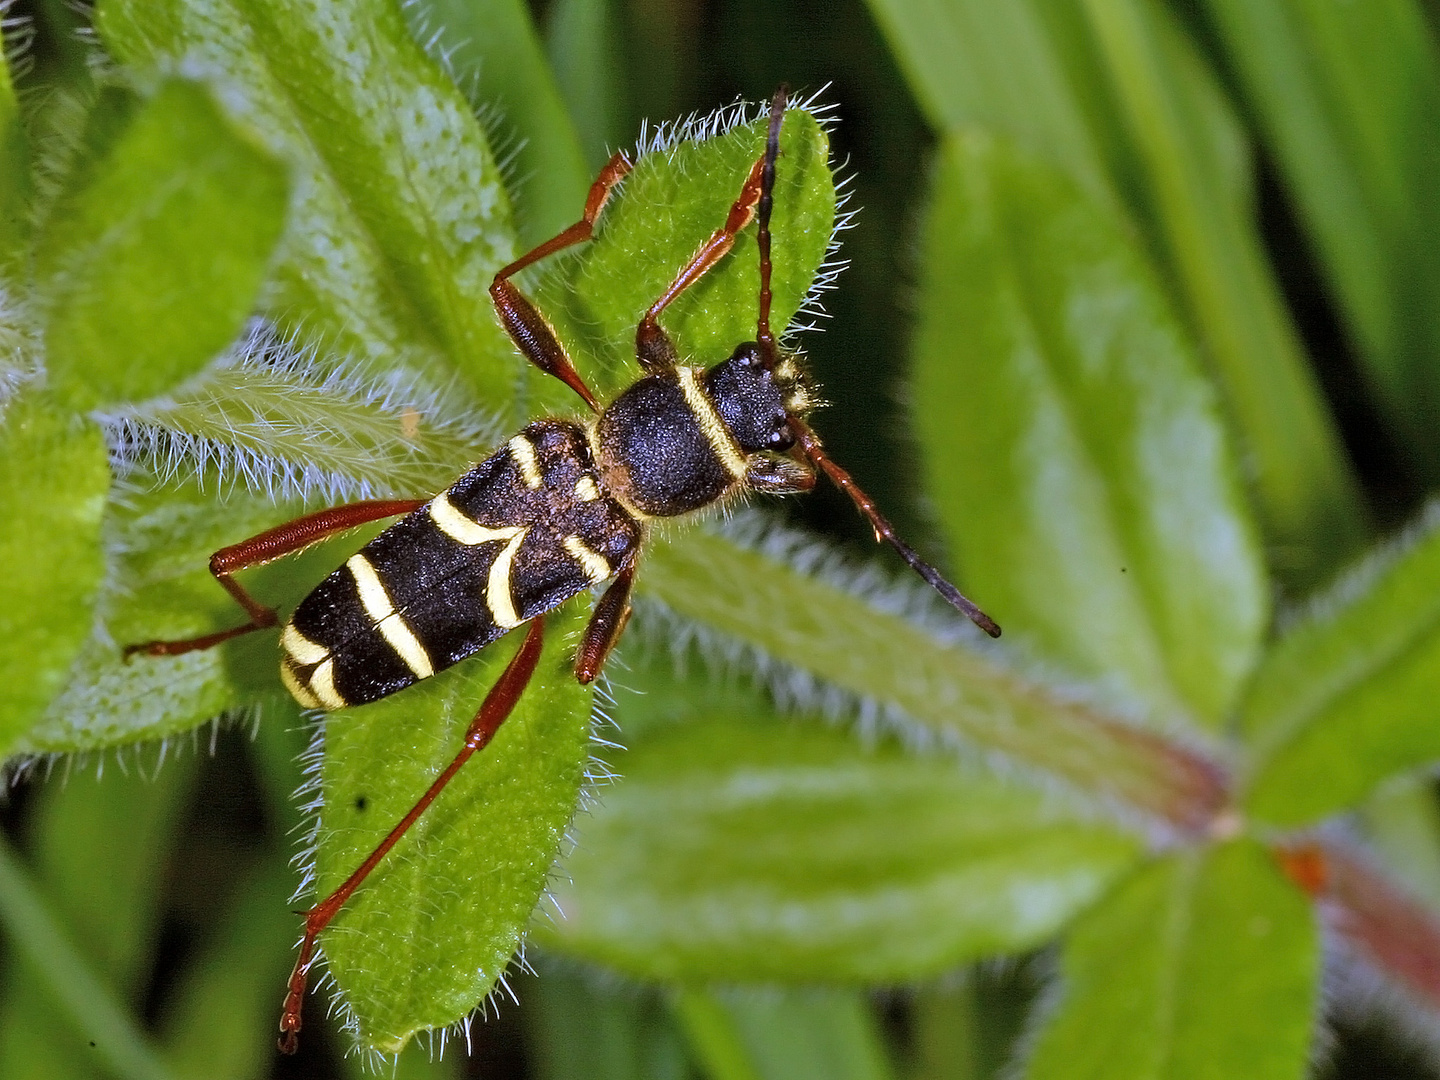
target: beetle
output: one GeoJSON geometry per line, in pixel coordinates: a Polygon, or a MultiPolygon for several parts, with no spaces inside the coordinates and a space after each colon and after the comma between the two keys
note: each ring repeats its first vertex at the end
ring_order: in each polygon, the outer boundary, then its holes
{"type": "Polygon", "coordinates": [[[638,320],[634,348],[643,375],[603,407],[583,380],[547,320],[510,279],[541,259],[591,238],[598,216],[633,164],[623,152],[613,155],[590,188],[581,219],[497,272],[488,291],[501,324],[526,360],[574,390],[593,414],[585,420],[549,416],[532,423],[430,500],[368,500],[309,514],[214,553],[209,570],[250,617],[244,625],[190,639],[145,642],[126,647],[126,655],[179,655],[281,624],[275,610],[253,599],[233,576],[365,522],[400,517],[319,584],[280,627],[281,679],[302,706],[329,711],[379,700],[459,662],[518,627],[527,626],[524,642],[486,695],[453,759],[386,837],[338,888],[306,912],[303,938],[281,1010],[279,1049],[296,1051],[306,985],[320,935],[358,887],[469,759],[489,743],[527,689],[542,650],[545,614],[587,589],[611,582],[596,603],[577,650],[574,675],[584,685],[598,677],[627,624],[638,559],[652,521],[687,516],[743,493],[786,494],[810,491],[821,473],[848,495],[876,535],[952,605],[993,637],[1000,627],[907,545],[847,472],[831,460],[805,419],[816,400],[798,356],[781,346],[771,330],[771,215],[786,90],[782,87],[772,99],[765,145],[721,224],[638,320]],[[756,336],[709,369],[684,365],[658,318],[671,303],[721,261],[750,222],[757,223],[759,278],[756,336]]]}

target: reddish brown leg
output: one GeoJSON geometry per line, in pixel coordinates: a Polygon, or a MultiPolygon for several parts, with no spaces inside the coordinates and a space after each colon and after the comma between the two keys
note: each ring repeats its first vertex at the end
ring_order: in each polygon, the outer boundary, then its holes
{"type": "Polygon", "coordinates": [[[629,602],[635,575],[635,564],[632,562],[619,572],[615,580],[598,601],[587,626],[576,659],[576,677],[581,684],[590,684],[600,673],[604,664],[618,642],[629,620],[632,610],[629,602]]]}
{"type": "Polygon", "coordinates": [[[638,361],[648,371],[664,370],[676,366],[676,352],[668,336],[658,323],[658,315],[677,297],[694,284],[731,250],[738,234],[753,218],[760,195],[765,158],[760,158],[752,167],[738,197],[732,205],[724,225],[713,233],[641,319],[636,332],[636,348],[638,361]]]}
{"type": "Polygon", "coordinates": [[[877,542],[888,543],[902,558],[915,571],[947,601],[991,637],[1000,637],[1000,627],[896,535],[892,525],[878,510],[872,500],[854,481],[847,472],[829,458],[815,433],[801,420],[791,415],[789,425],[799,447],[813,466],[821,471],[848,496],[873,527],[877,542]]]}
{"type": "Polygon", "coordinates": [[[329,536],[372,521],[409,513],[424,505],[424,500],[376,500],[348,504],[303,516],[216,552],[210,559],[210,570],[220,584],[249,615],[250,621],[242,626],[189,639],[152,641],[126,646],[123,653],[126,658],[138,653],[155,656],[174,655],[205,649],[239,636],[278,625],[275,610],[256,601],[232,576],[236,572],[262,565],[298,551],[329,536]]]}
{"type": "Polygon", "coordinates": [[[498,272],[489,290],[493,303],[505,329],[525,357],[543,372],[559,379],[576,392],[594,412],[601,411],[593,394],[578,373],[548,323],[533,305],[508,279],[521,270],[549,255],[592,238],[595,222],[615,185],[629,173],[633,165],[623,153],[616,153],[602,170],[590,189],[581,219],[560,233],[530,251],[498,272]]]}
{"type": "Polygon", "coordinates": [[[533,676],[543,646],[543,618],[537,618],[531,623],[523,643],[485,699],[468,729],[461,749],[410,810],[341,886],[305,913],[305,928],[298,958],[289,980],[280,1023],[279,1050],[290,1055],[296,1051],[302,1023],[302,1008],[309,970],[313,962],[318,936],[328,925],[359,886],[429,806],[469,759],[488,744],[516,705],[533,676]]]}

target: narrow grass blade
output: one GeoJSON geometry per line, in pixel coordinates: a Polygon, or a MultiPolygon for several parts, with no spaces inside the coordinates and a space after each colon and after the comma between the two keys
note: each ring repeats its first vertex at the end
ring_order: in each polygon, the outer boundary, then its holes
{"type": "Polygon", "coordinates": [[[687,1080],[695,1075],[685,1042],[660,994],[651,988],[631,987],[620,993],[603,974],[577,970],[574,966],[541,962],[539,978],[526,980],[521,990],[527,1005],[521,1014],[527,1030],[532,1065],[538,1080],[687,1080]]]}
{"type": "MultiPolygon", "coordinates": [[[[832,989],[735,988],[682,991],[677,1002],[677,1014],[697,1049],[705,1044],[695,1037],[705,1031],[716,1033],[721,1024],[728,1026],[731,1049],[720,1062],[729,1068],[710,1067],[707,1071],[712,1080],[889,1080],[894,1076],[878,1024],[863,991],[832,989]],[[742,1050],[749,1070],[739,1068],[732,1049],[742,1050]]],[[[712,1059],[702,1053],[702,1059],[708,1066],[712,1059]]]]}
{"type": "Polygon", "coordinates": [[[0,842],[0,917],[12,943],[28,962],[25,966],[37,974],[49,976],[47,990],[58,997],[74,1028],[85,1034],[109,1070],[121,1080],[170,1080],[171,1075],[134,1020],[95,975],[48,909],[7,840],[0,842]]]}
{"type": "Polygon", "coordinates": [[[1440,449],[1435,418],[1440,402],[1440,256],[1431,240],[1440,230],[1440,53],[1422,4],[1409,0],[1374,0],[1360,4],[1339,4],[1317,0],[1208,0],[1205,6],[1294,201],[1313,239],[1323,270],[1377,398],[1405,445],[1408,459],[1431,484],[1440,474],[1440,449]]]}
{"type": "Polygon", "coordinates": [[[1252,195],[1240,129],[1216,82],[1170,12],[1154,0],[1089,0],[1083,4],[1143,175],[1143,202],[1214,372],[1245,455],[1251,460],[1251,478],[1275,573],[1293,588],[1314,585],[1359,548],[1367,529],[1358,489],[1261,249],[1252,220],[1252,195]]]}
{"type": "Polygon", "coordinates": [[[150,971],[160,927],[163,878],[152,871],[170,849],[195,778],[194,761],[173,762],[157,776],[121,775],[122,760],[114,759],[106,777],[74,777],[68,785],[56,779],[38,799],[32,841],[37,885],[30,885],[14,854],[4,850],[7,917],[25,920],[16,930],[14,945],[30,962],[7,970],[8,988],[0,1014],[0,1075],[87,1075],[97,1054],[123,1064],[130,1075],[160,1076],[164,1074],[130,1012],[150,971]],[[55,1029],[55,1003],[71,1014],[69,1029],[55,1029]],[[29,992],[37,982],[48,986],[47,995],[29,992]]]}
{"type": "Polygon", "coordinates": [[[621,127],[626,113],[624,102],[624,68],[620,6],[609,0],[556,0],[546,21],[547,53],[556,83],[591,171],[597,171],[616,147],[622,145],[632,134],[621,127]]]}

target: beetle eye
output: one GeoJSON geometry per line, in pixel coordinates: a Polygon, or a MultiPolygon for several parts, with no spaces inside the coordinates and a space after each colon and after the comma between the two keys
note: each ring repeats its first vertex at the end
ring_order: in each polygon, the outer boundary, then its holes
{"type": "Polygon", "coordinates": [[[774,451],[782,451],[787,450],[794,445],[794,438],[787,427],[772,432],[767,441],[767,449],[774,451]]]}

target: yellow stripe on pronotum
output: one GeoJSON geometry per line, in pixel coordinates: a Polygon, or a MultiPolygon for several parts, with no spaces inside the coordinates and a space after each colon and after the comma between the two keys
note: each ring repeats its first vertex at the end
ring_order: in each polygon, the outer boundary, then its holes
{"type": "Polygon", "coordinates": [[[747,471],[746,461],[729,429],[716,411],[713,404],[698,384],[696,369],[682,366],[676,369],[676,375],[686,403],[707,439],[728,472],[737,479],[744,477],[747,471]]]}

